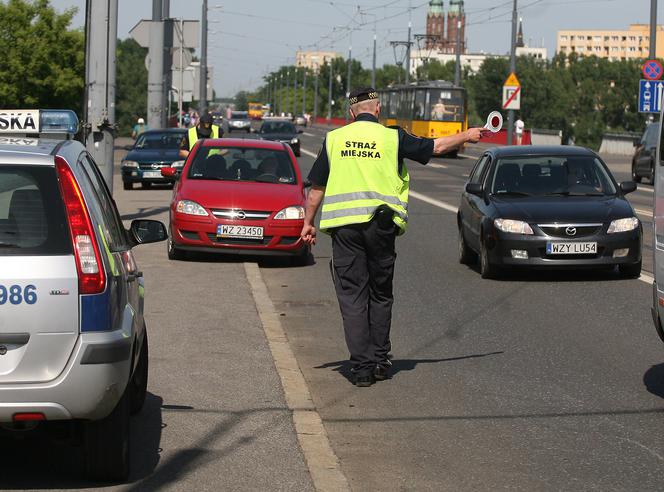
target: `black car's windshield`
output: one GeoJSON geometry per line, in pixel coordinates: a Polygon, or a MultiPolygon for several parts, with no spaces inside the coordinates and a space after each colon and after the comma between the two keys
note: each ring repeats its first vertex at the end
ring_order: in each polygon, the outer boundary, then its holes
{"type": "Polygon", "coordinates": [[[266,122],[261,126],[260,133],[296,133],[296,130],[293,124],[289,122],[266,122]]]}
{"type": "Polygon", "coordinates": [[[163,133],[144,133],[139,136],[134,146],[135,149],[179,149],[184,135],[185,134],[172,132],[165,132],[163,133]]]}
{"type": "Polygon", "coordinates": [[[616,189],[606,169],[598,159],[592,156],[575,155],[573,156],[539,156],[507,157],[498,159],[497,163],[490,182],[491,193],[495,195],[524,196],[563,196],[588,195],[593,196],[616,195],[616,189]]]}
{"type": "Polygon", "coordinates": [[[232,112],[231,115],[231,119],[248,119],[248,113],[246,112],[232,112]]]}
{"type": "Polygon", "coordinates": [[[296,184],[296,174],[289,156],[286,151],[267,149],[243,147],[201,147],[195,156],[188,173],[188,178],[206,180],[243,181],[289,184],[296,184]]]}

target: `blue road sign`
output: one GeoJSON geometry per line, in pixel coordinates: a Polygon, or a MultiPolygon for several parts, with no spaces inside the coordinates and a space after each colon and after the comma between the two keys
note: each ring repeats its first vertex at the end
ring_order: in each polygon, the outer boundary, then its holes
{"type": "Polygon", "coordinates": [[[659,113],[661,110],[664,87],[664,81],[654,81],[641,79],[639,85],[639,112],[644,113],[659,113]]]}

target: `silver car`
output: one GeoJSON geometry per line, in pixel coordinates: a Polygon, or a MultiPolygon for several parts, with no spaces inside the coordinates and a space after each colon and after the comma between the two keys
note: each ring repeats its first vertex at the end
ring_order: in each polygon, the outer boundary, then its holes
{"type": "Polygon", "coordinates": [[[251,120],[249,119],[248,112],[244,111],[233,111],[229,120],[228,121],[228,130],[230,134],[235,130],[242,130],[248,133],[252,132],[251,131],[251,120]]]}
{"type": "MultiPolygon", "coordinates": [[[[135,220],[126,231],[103,178],[92,158],[81,143],[67,139],[38,139],[0,135],[0,327],[0,424],[4,429],[25,431],[56,421],[72,421],[71,432],[81,433],[88,475],[103,480],[125,480],[129,472],[129,414],[140,411],[146,395],[148,368],[148,340],[143,311],[144,288],[141,274],[131,249],[138,244],[163,240],[167,236],[165,227],[158,221],[135,220]]],[[[79,125],[74,113],[59,111],[60,117],[72,132],[79,125]]],[[[36,118],[44,119],[50,113],[43,111],[36,118]]],[[[49,130],[59,130],[54,123],[49,130]]]]}

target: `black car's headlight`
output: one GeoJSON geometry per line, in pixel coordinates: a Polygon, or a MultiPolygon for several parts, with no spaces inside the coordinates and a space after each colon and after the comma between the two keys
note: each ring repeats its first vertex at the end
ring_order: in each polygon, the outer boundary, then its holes
{"type": "Polygon", "coordinates": [[[519,221],[520,220],[504,219],[499,218],[494,220],[495,227],[503,232],[510,233],[518,234],[533,235],[534,233],[531,227],[527,222],[519,221]]]}
{"type": "Polygon", "coordinates": [[[608,234],[616,233],[625,232],[631,231],[637,228],[639,224],[639,219],[635,217],[630,217],[628,218],[618,219],[611,222],[607,231],[608,234]]]}
{"type": "Polygon", "coordinates": [[[293,144],[297,144],[299,143],[299,139],[298,138],[294,138],[290,140],[290,143],[293,144]]]}
{"type": "Polygon", "coordinates": [[[123,161],[121,165],[123,166],[121,167],[134,168],[139,168],[139,164],[137,162],[133,161],[123,161]]]}

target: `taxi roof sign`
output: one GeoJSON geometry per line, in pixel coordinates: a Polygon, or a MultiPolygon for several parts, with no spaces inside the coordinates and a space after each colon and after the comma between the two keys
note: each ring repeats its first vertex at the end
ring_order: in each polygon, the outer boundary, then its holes
{"type": "Polygon", "coordinates": [[[76,114],[70,110],[36,110],[8,109],[6,110],[0,110],[0,135],[26,135],[59,134],[73,135],[78,132],[79,123],[76,114]]]}
{"type": "Polygon", "coordinates": [[[504,84],[504,86],[513,87],[520,87],[520,83],[516,76],[514,72],[511,72],[504,84]]]}

